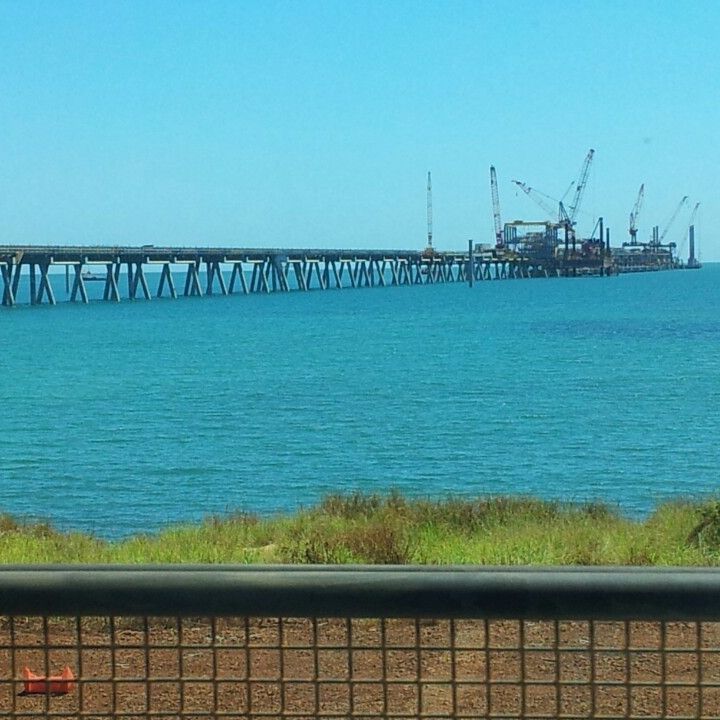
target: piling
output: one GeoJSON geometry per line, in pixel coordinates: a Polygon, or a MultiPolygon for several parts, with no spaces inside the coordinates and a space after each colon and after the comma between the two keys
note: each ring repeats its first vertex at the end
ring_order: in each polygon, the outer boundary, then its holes
{"type": "Polygon", "coordinates": [[[471,289],[473,287],[474,273],[474,264],[473,245],[473,241],[471,238],[468,242],[468,260],[467,271],[468,285],[471,289]]]}
{"type": "Polygon", "coordinates": [[[689,251],[688,266],[693,266],[696,264],[695,251],[695,240],[694,225],[689,226],[689,251]]]}

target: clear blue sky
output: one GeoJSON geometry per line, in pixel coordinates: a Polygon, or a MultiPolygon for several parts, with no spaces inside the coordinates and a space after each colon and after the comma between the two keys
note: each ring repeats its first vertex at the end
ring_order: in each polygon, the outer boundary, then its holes
{"type": "MultiPolygon", "coordinates": [[[[703,260],[720,260],[720,240],[711,230],[720,209],[717,187],[720,117],[720,3],[716,2],[454,2],[79,2],[0,0],[0,243],[78,243],[407,248],[425,244],[425,173],[433,172],[435,237],[438,248],[464,248],[468,238],[490,242],[493,232],[487,167],[497,165],[504,219],[537,218],[543,213],[510,182],[517,177],[555,197],[562,195],[592,146],[596,154],[579,224],[580,233],[591,231],[596,216],[604,215],[616,245],[627,238],[627,219],[641,181],[647,185],[639,238],[648,239],[653,224],[665,225],[683,194],[702,203],[698,224],[703,260]]],[[[667,238],[681,242],[688,213],[679,219],[667,238]]]]}

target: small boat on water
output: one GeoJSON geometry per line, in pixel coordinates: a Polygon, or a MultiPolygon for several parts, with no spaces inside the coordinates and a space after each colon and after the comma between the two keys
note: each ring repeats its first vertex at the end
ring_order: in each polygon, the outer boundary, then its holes
{"type": "Polygon", "coordinates": [[[99,281],[104,281],[105,278],[96,275],[89,271],[83,271],[81,274],[82,280],[86,282],[99,281]]]}

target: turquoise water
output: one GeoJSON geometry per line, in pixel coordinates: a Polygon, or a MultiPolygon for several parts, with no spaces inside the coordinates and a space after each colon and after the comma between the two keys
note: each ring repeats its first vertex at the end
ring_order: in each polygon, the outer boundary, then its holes
{"type": "MultiPolygon", "coordinates": [[[[630,514],[646,513],[659,501],[674,497],[714,493],[719,486],[718,411],[720,404],[720,265],[696,271],[653,273],[618,277],[486,282],[472,288],[456,285],[107,303],[0,309],[2,386],[0,390],[0,511],[49,519],[59,526],[115,537],[237,509],[267,513],[311,504],[329,491],[398,491],[419,496],[521,493],[568,500],[602,499],[630,514]]],[[[59,298],[64,296],[63,278],[57,278],[59,298]]]]}

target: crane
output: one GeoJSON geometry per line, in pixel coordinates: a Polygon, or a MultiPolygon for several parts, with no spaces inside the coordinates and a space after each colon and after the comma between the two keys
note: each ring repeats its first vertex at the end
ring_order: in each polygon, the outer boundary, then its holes
{"type": "Polygon", "coordinates": [[[431,172],[428,170],[427,181],[427,248],[432,254],[433,244],[432,246],[433,234],[433,224],[432,201],[432,195],[431,172]]]}
{"type": "Polygon", "coordinates": [[[552,207],[545,199],[546,198],[552,201],[552,198],[520,181],[514,180],[512,182],[522,189],[536,204],[552,217],[558,217],[562,213],[559,211],[552,207]]]}
{"type": "Polygon", "coordinates": [[[659,238],[658,244],[662,244],[670,228],[674,222],[682,208],[684,207],[688,200],[688,196],[684,196],[678,205],[659,238]]]}
{"type": "Polygon", "coordinates": [[[686,230],[677,255],[681,255],[684,250],[685,246],[685,242],[688,236],[689,232],[689,228],[693,226],[701,202],[697,202],[694,207],[691,213],[687,226],[688,229],[686,230]]]}
{"type": "Polygon", "coordinates": [[[562,197],[560,201],[560,202],[564,202],[568,194],[575,184],[575,180],[572,180],[562,197]]]}
{"type": "Polygon", "coordinates": [[[700,205],[700,201],[699,203],[698,201],[694,207],[689,219],[688,226],[689,227],[693,225],[700,205]]]}
{"type": "Polygon", "coordinates": [[[637,245],[637,220],[644,198],[644,182],[640,187],[637,198],[629,217],[629,233],[631,238],[630,245],[637,245]]]}
{"type": "Polygon", "coordinates": [[[499,197],[497,178],[496,171],[494,166],[490,166],[490,181],[493,212],[494,224],[496,243],[496,248],[502,248],[504,245],[503,231],[501,219],[499,197]]]}
{"type": "Polygon", "coordinates": [[[553,217],[557,217],[557,222],[563,225],[570,231],[575,224],[576,219],[588,181],[590,168],[595,151],[591,147],[584,160],[580,171],[578,180],[571,183],[562,200],[558,202],[557,212],[546,203],[540,196],[554,200],[522,182],[516,180],[512,181],[517,185],[543,209],[553,217]],[[572,202],[566,210],[563,200],[574,184],[575,190],[572,202]]]}
{"type": "Polygon", "coordinates": [[[594,154],[594,149],[591,148],[588,152],[583,163],[575,189],[573,200],[569,208],[568,216],[571,224],[575,224],[577,216],[587,184],[590,168],[594,154]]]}

